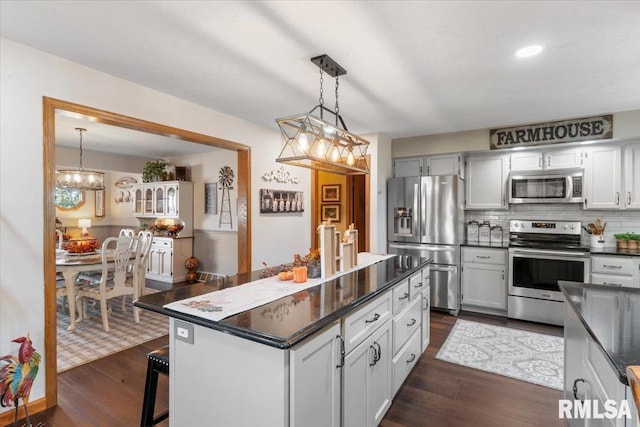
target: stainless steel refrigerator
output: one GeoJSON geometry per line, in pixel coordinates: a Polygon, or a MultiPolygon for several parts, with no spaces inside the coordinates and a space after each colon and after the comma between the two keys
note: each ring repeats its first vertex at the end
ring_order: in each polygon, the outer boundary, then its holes
{"type": "Polygon", "coordinates": [[[457,315],[460,309],[460,281],[459,277],[460,257],[460,245],[464,227],[463,200],[463,181],[456,175],[394,178],[388,180],[387,185],[388,251],[395,254],[419,256],[432,258],[431,271],[431,307],[448,310],[453,314],[457,315]]]}

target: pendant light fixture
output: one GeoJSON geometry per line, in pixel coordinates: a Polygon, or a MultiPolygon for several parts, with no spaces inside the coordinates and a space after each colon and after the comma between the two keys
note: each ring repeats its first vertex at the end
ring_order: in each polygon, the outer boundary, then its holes
{"type": "Polygon", "coordinates": [[[346,74],[346,70],[325,54],[310,59],[320,70],[320,94],[319,103],[309,112],[282,118],[276,120],[282,134],[284,145],[276,161],[282,163],[346,175],[369,174],[369,167],[366,155],[369,144],[367,140],[349,132],[339,112],[338,96],[339,82],[339,76],[346,74]],[[323,91],[323,72],[335,78],[335,112],[324,106],[323,91]],[[334,117],[334,122],[327,121],[324,117],[325,113],[334,117]],[[319,113],[319,117],[313,113],[319,113]]]}
{"type": "Polygon", "coordinates": [[[56,186],[62,188],[68,188],[82,190],[104,190],[104,173],[95,171],[84,170],[83,165],[83,132],[86,132],[86,128],[76,128],[80,135],[80,165],[79,169],[59,170],[56,171],[56,186]]]}

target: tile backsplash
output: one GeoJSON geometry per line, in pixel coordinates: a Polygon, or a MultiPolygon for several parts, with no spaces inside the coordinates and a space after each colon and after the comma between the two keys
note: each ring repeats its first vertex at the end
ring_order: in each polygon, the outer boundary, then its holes
{"type": "MultiPolygon", "coordinates": [[[[616,246],[614,234],[625,232],[631,232],[640,233],[640,210],[585,210],[578,204],[523,204],[521,205],[513,205],[507,210],[465,210],[465,223],[474,220],[479,222],[488,221],[493,225],[499,225],[503,227],[505,240],[508,239],[509,220],[513,219],[530,220],[556,220],[579,221],[584,225],[595,222],[599,218],[603,224],[607,223],[605,233],[605,246],[616,246]]],[[[583,231],[581,239],[583,244],[589,245],[589,235],[583,231]]]]}

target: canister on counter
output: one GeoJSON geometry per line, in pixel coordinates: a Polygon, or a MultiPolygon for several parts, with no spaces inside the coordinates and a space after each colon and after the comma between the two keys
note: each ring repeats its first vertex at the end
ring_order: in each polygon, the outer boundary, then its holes
{"type": "Polygon", "coordinates": [[[467,227],[467,241],[473,242],[478,241],[479,235],[479,223],[473,220],[468,222],[467,227]]]}
{"type": "Polygon", "coordinates": [[[489,221],[484,221],[479,227],[479,236],[478,241],[482,243],[490,243],[490,233],[491,229],[489,221]]]}
{"type": "Polygon", "coordinates": [[[503,231],[501,226],[496,225],[496,226],[491,227],[491,232],[490,237],[492,245],[493,244],[501,244],[503,239],[503,231]]]}

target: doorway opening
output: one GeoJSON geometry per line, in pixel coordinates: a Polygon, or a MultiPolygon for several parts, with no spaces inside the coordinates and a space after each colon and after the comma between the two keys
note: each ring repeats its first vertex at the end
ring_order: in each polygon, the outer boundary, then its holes
{"type": "MultiPolygon", "coordinates": [[[[251,221],[250,178],[251,173],[250,160],[250,147],[230,141],[110,112],[43,96],[43,118],[44,208],[43,217],[45,230],[55,230],[55,204],[53,195],[55,190],[55,121],[56,113],[61,111],[88,120],[123,128],[180,139],[186,141],[234,151],[237,153],[237,198],[238,212],[243,212],[237,218],[238,260],[238,273],[250,272],[251,262],[251,221]]],[[[57,380],[56,357],[57,348],[56,313],[56,292],[55,237],[53,233],[44,233],[44,253],[45,303],[44,311],[45,323],[45,404],[47,408],[57,405],[57,380]]]]}

